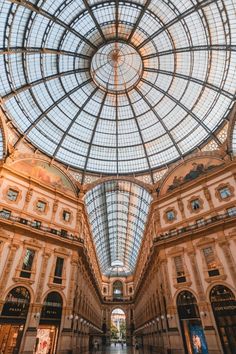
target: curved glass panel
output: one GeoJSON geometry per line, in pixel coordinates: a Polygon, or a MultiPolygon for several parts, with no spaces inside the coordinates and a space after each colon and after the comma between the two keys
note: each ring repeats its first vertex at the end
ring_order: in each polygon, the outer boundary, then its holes
{"type": "Polygon", "coordinates": [[[233,128],[232,139],[232,151],[235,156],[236,154],[236,122],[233,128]]]}
{"type": "Polygon", "coordinates": [[[4,156],[4,148],[3,137],[3,133],[1,129],[0,130],[0,160],[2,160],[4,156]]]}
{"type": "Polygon", "coordinates": [[[2,0],[0,6],[0,93],[5,108],[20,132],[38,148],[59,161],[86,171],[108,174],[128,174],[151,170],[176,160],[193,150],[210,137],[220,144],[214,133],[227,115],[235,98],[236,64],[236,4],[234,0],[151,0],[144,1],[50,0],[27,0],[15,3],[11,0],[2,0]]]}
{"type": "Polygon", "coordinates": [[[96,250],[102,273],[108,276],[125,276],[133,273],[136,263],[146,223],[151,197],[149,193],[141,187],[133,183],[126,181],[109,181],[95,187],[86,194],[85,201],[94,239],[96,250]]]}

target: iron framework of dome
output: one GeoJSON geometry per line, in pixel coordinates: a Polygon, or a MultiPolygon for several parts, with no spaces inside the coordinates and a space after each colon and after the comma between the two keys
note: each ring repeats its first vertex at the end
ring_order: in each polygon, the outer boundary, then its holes
{"type": "Polygon", "coordinates": [[[168,0],[126,1],[50,0],[2,0],[0,6],[0,93],[5,110],[22,136],[48,155],[66,164],[85,171],[106,174],[126,174],[150,171],[179,159],[210,138],[219,143],[216,132],[226,118],[235,98],[236,60],[236,5],[234,0],[168,0]]]}

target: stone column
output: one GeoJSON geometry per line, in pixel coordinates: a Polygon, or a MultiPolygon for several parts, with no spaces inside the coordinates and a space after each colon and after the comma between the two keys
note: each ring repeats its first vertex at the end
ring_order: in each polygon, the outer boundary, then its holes
{"type": "Polygon", "coordinates": [[[49,250],[44,249],[44,251],[42,257],[42,261],[41,265],[40,274],[38,281],[36,293],[36,303],[40,303],[41,304],[43,300],[42,297],[44,286],[45,279],[47,267],[48,267],[48,261],[51,255],[49,250]]]}
{"type": "Polygon", "coordinates": [[[3,296],[5,291],[12,267],[13,263],[15,258],[16,252],[19,246],[17,243],[12,242],[9,246],[9,251],[2,274],[0,280],[0,299],[3,299],[3,296]]]}
{"type": "Polygon", "coordinates": [[[192,244],[188,243],[187,253],[189,257],[191,265],[192,271],[196,286],[198,295],[200,302],[205,302],[206,300],[205,294],[199,270],[196,259],[196,252],[192,244]]]}
{"type": "Polygon", "coordinates": [[[23,209],[22,210],[23,212],[27,210],[29,202],[30,202],[33,194],[33,187],[32,189],[31,185],[29,185],[26,195],[23,209]]]}
{"type": "Polygon", "coordinates": [[[160,221],[160,213],[158,209],[156,208],[154,209],[153,218],[153,227],[155,236],[157,236],[160,232],[161,228],[160,221]]]}
{"type": "Polygon", "coordinates": [[[230,249],[230,245],[227,239],[225,238],[221,238],[218,242],[219,245],[223,251],[226,261],[230,271],[230,273],[232,277],[234,284],[235,288],[236,286],[236,264],[233,257],[230,249]]]}
{"type": "Polygon", "coordinates": [[[163,252],[164,253],[160,252],[160,266],[161,276],[164,288],[164,292],[166,296],[167,302],[167,306],[169,306],[173,305],[173,302],[171,292],[170,282],[168,274],[167,261],[166,255],[165,254],[163,250],[163,252]]]}
{"type": "Polygon", "coordinates": [[[78,236],[79,237],[83,238],[82,235],[82,223],[83,225],[82,218],[82,209],[80,205],[78,205],[76,220],[76,233],[78,236]]]}
{"type": "MultiPolygon", "coordinates": [[[[184,206],[183,202],[181,198],[177,198],[178,207],[181,213],[182,219],[185,220],[186,220],[186,214],[185,216],[184,206]]],[[[186,226],[187,224],[185,221],[184,225],[186,226]]]]}
{"type": "Polygon", "coordinates": [[[70,281],[69,283],[70,285],[68,289],[67,300],[67,304],[68,308],[72,308],[73,304],[73,300],[74,294],[75,289],[77,280],[78,262],[78,261],[77,257],[73,255],[71,261],[71,268],[70,281]]]}
{"type": "Polygon", "coordinates": [[[58,209],[58,207],[59,201],[56,199],[55,198],[53,205],[52,212],[51,223],[49,224],[53,225],[55,222],[55,216],[58,209]]]}
{"type": "Polygon", "coordinates": [[[214,206],[210,192],[207,186],[208,185],[203,185],[203,189],[204,195],[209,204],[210,208],[213,209],[214,209],[214,206]]]}

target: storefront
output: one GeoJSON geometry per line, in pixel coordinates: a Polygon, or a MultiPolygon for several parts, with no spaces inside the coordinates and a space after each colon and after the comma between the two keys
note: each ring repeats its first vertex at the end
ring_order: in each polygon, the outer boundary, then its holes
{"type": "Polygon", "coordinates": [[[202,325],[199,313],[199,311],[196,299],[192,293],[188,291],[182,291],[178,296],[177,301],[177,305],[180,324],[184,345],[185,350],[186,354],[208,354],[208,350],[203,328],[202,325]]]}
{"type": "Polygon", "coordinates": [[[30,294],[28,290],[24,287],[20,287],[13,288],[8,294],[4,303],[0,318],[0,344],[1,354],[16,354],[20,352],[20,346],[28,313],[29,306],[30,302],[30,294]]]}
{"type": "Polygon", "coordinates": [[[62,298],[60,294],[56,292],[50,292],[44,300],[44,304],[41,313],[40,320],[37,332],[36,342],[35,349],[35,354],[55,354],[57,346],[58,338],[60,328],[62,311],[63,306],[63,302],[62,298]]]}
{"type": "Polygon", "coordinates": [[[217,327],[221,341],[222,347],[225,354],[235,354],[236,346],[236,301],[234,295],[230,289],[222,285],[217,285],[211,290],[210,297],[211,304],[215,319],[217,327]]]}

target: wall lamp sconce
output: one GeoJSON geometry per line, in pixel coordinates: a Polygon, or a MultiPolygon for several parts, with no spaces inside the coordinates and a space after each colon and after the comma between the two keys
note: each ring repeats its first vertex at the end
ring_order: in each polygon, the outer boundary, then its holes
{"type": "Polygon", "coordinates": [[[159,317],[157,317],[156,320],[158,323],[160,321],[159,317]]]}
{"type": "Polygon", "coordinates": [[[170,321],[173,317],[171,314],[167,314],[166,318],[167,316],[167,319],[170,319],[170,321]]]}
{"type": "Polygon", "coordinates": [[[72,320],[74,318],[73,314],[69,315],[67,318],[68,320],[72,320]]]}
{"type": "Polygon", "coordinates": [[[206,317],[207,315],[207,313],[203,311],[200,311],[200,316],[202,317],[206,317]]]}
{"type": "Polygon", "coordinates": [[[165,318],[165,316],[163,315],[161,315],[161,319],[164,320],[165,318]]]}
{"type": "Polygon", "coordinates": [[[40,312],[37,312],[34,316],[34,318],[38,320],[40,317],[40,312]]]}

